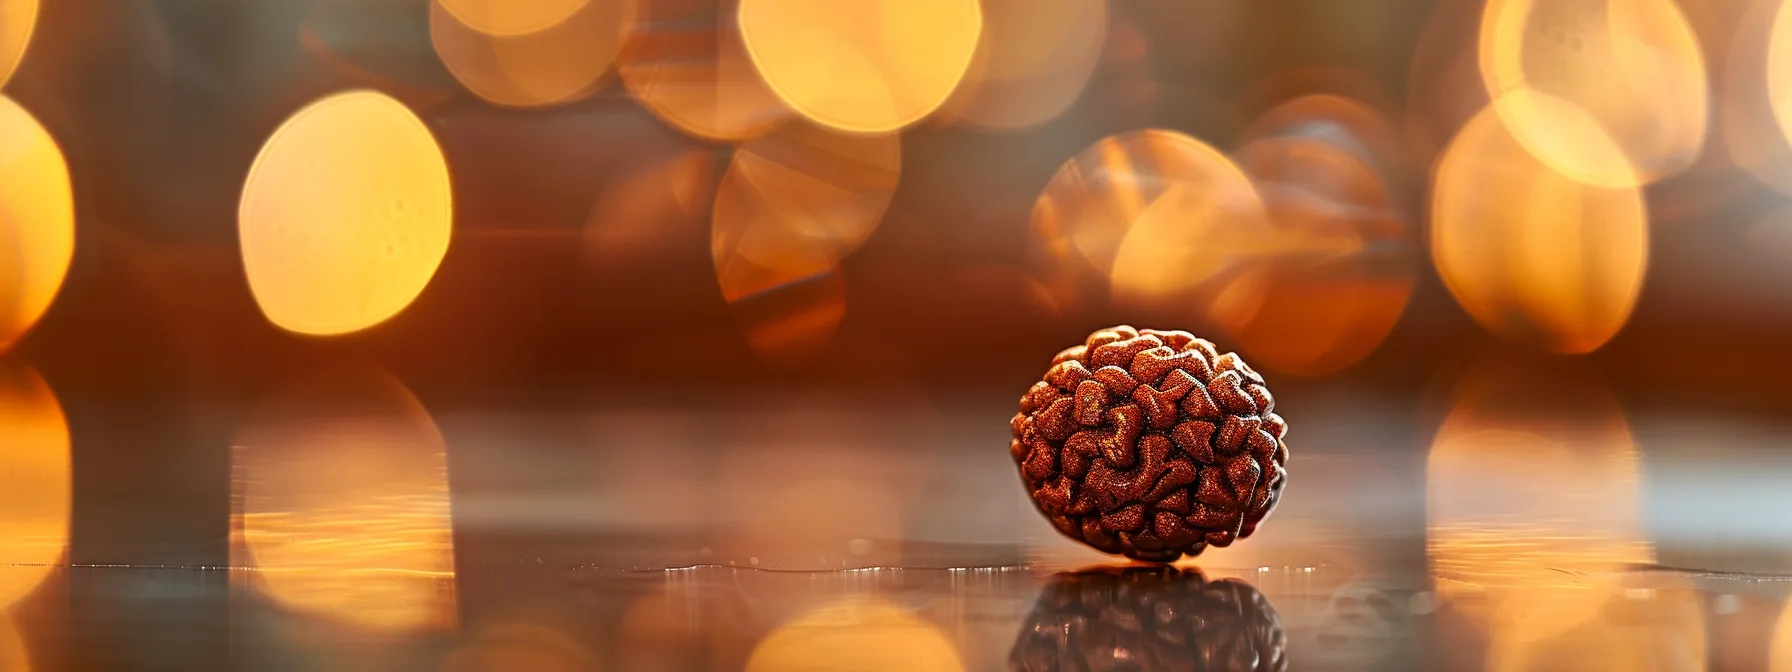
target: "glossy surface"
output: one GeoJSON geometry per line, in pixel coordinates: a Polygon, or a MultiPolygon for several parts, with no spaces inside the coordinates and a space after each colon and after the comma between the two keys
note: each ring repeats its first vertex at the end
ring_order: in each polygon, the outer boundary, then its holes
{"type": "MultiPolygon", "coordinates": [[[[1782,427],[1757,421],[1625,413],[1591,372],[1556,359],[1496,357],[1446,379],[1442,395],[1415,403],[1300,385],[1279,394],[1278,409],[1297,423],[1286,499],[1256,535],[1167,571],[1118,572],[1117,561],[1060,536],[1026,499],[1005,449],[1007,393],[966,391],[931,402],[887,394],[745,393],[667,398],[652,392],[425,412],[392,378],[354,369],[308,375],[236,401],[212,400],[197,421],[151,417],[62,389],[74,443],[72,529],[65,560],[6,556],[10,575],[37,575],[0,619],[0,660],[30,660],[34,670],[115,669],[667,670],[1048,669],[1050,660],[1135,669],[1298,670],[1535,669],[1537,659],[1567,656],[1593,669],[1753,669],[1789,645],[1781,627],[1792,535],[1764,511],[1792,505],[1777,484],[1792,475],[1782,427]],[[183,469],[195,485],[120,493],[145,474],[130,455],[142,443],[102,432],[120,423],[183,454],[227,456],[231,470],[183,469]]],[[[0,529],[55,529],[53,507],[0,512],[0,529]]],[[[3,473],[42,468],[42,455],[6,451],[3,473]]]]}

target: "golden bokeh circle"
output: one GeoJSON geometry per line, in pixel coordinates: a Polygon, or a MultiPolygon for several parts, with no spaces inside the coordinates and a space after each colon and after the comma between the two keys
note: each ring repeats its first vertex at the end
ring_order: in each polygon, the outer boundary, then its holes
{"type": "Polygon", "coordinates": [[[1034,274],[1061,307],[1079,307],[1105,299],[1153,303],[1184,298],[1179,295],[1199,285],[1230,263],[1236,249],[1227,246],[1261,232],[1262,205],[1248,177],[1226,156],[1205,143],[1179,132],[1151,129],[1106,137],[1063,163],[1036,200],[1029,221],[1028,262],[1034,274]]]}
{"type": "Polygon", "coordinates": [[[68,166],[56,141],[32,115],[8,97],[0,98],[0,180],[0,351],[4,351],[24,336],[48,310],[64,281],[75,251],[74,206],[68,166]]]}
{"type": "MultiPolygon", "coordinates": [[[[1447,148],[1435,171],[1430,227],[1432,260],[1453,297],[1478,323],[1498,335],[1561,353],[1585,353],[1599,348],[1626,324],[1640,294],[1648,259],[1647,213],[1637,187],[1601,187],[1579,182],[1552,169],[1522,146],[1495,110],[1504,100],[1478,114],[1447,148]]],[[[1585,144],[1592,162],[1623,160],[1620,147],[1593,134],[1585,144]]],[[[1514,95],[1543,97],[1547,94],[1523,92],[1514,95]]]]}
{"type": "Polygon", "coordinates": [[[69,428],[63,410],[51,390],[33,369],[15,364],[0,364],[0,510],[6,513],[0,517],[0,614],[32,592],[66,559],[72,503],[71,448],[69,428]]]}
{"type": "Polygon", "coordinates": [[[30,42],[35,29],[39,6],[39,0],[0,0],[0,88],[4,86],[17,69],[30,42]]]}
{"type": "Polygon", "coordinates": [[[460,21],[444,7],[447,0],[433,0],[430,5],[430,35],[433,48],[451,75],[472,93],[492,103],[513,107],[535,107],[570,102],[596,92],[627,42],[636,18],[636,0],[607,0],[591,2],[553,27],[522,35],[489,35],[460,21]]]}
{"type": "Polygon", "coordinates": [[[268,320],[281,328],[301,334],[332,335],[358,331],[387,320],[406,308],[430,282],[448,249],[452,226],[452,198],[448,164],[428,127],[400,102],[376,91],[353,91],[325,97],[296,112],[266,141],[249,172],[239,208],[240,245],[250,289],[268,320]]]}
{"type": "Polygon", "coordinates": [[[1588,184],[1617,187],[1651,183],[1686,170],[1702,152],[1708,122],[1709,96],[1704,56],[1690,24],[1673,0],[1488,0],[1480,28],[1479,65],[1490,99],[1498,100],[1526,90],[1549,95],[1518,99],[1498,110],[1520,143],[1557,171],[1588,184]],[[1557,105],[1530,105],[1539,101],[1556,101],[1585,111],[1584,123],[1564,123],[1557,105]],[[1605,152],[1587,145],[1612,141],[1621,151],[1622,162],[1612,162],[1605,152]],[[1606,140],[1592,138],[1602,130],[1606,140]]]}
{"type": "Polygon", "coordinates": [[[1341,370],[1368,356],[1387,337],[1401,317],[1414,288],[1421,253],[1415,232],[1395,213],[1394,198],[1385,177],[1363,156],[1340,143],[1309,135],[1279,134],[1256,138],[1234,153],[1235,160],[1256,182],[1273,236],[1271,254],[1248,267],[1210,308],[1210,315],[1238,341],[1241,350],[1256,367],[1308,376],[1324,375],[1341,370]]]}
{"type": "Polygon", "coordinates": [[[624,85],[659,119],[685,133],[706,140],[741,142],[770,130],[789,115],[789,111],[765,83],[745,50],[737,19],[738,0],[642,0],[641,20],[619,71],[624,85]]]}
{"type": "Polygon", "coordinates": [[[789,108],[817,123],[846,132],[865,133],[893,132],[917,122],[941,107],[962,80],[975,53],[983,23],[979,0],[740,0],[739,24],[746,50],[764,80],[789,108]]]}
{"type": "Polygon", "coordinates": [[[955,646],[939,628],[900,608],[872,598],[851,597],[815,609],[781,625],[759,643],[745,665],[745,672],[792,672],[821,669],[856,670],[866,672],[961,672],[964,668],[955,646]]]}
{"type": "MultiPolygon", "coordinates": [[[[743,144],[734,154],[717,189],[711,237],[712,258],[721,269],[732,258],[779,274],[787,281],[823,273],[860,246],[880,224],[892,198],[901,173],[901,142],[893,135],[865,136],[841,134],[798,121],[743,144]]],[[[724,279],[724,291],[731,298],[751,292],[734,291],[724,279]]]]}
{"type": "Polygon", "coordinates": [[[557,26],[590,5],[620,2],[625,0],[433,0],[460,22],[477,31],[493,36],[513,36],[531,34],[557,26]]]}
{"type": "Polygon", "coordinates": [[[945,106],[942,114],[960,123],[993,130],[1021,130],[1042,124],[1062,114],[1082,93],[1099,63],[1108,33],[1108,4],[1106,0],[983,0],[983,34],[966,78],[945,106]]]}
{"type": "Polygon", "coordinates": [[[377,630],[399,631],[441,629],[456,623],[452,585],[454,570],[445,441],[431,417],[409,390],[383,372],[353,369],[321,372],[281,388],[258,404],[235,436],[232,459],[233,495],[241,504],[233,526],[238,567],[259,594],[295,611],[377,630]]]}
{"type": "Polygon", "coordinates": [[[1773,18],[1768,40],[1766,59],[1767,93],[1772,112],[1783,135],[1792,140],[1792,2],[1782,2],[1773,18]]]}

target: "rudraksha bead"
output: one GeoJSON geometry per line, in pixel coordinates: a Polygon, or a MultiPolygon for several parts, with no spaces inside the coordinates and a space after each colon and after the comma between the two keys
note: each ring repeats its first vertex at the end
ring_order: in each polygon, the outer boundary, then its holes
{"type": "Polygon", "coordinates": [[[1136,566],[1094,570],[1058,576],[1045,588],[1022,627],[1010,654],[1010,669],[1016,672],[1091,670],[1281,672],[1287,668],[1285,632],[1275,611],[1259,591],[1244,582],[1229,580],[1208,582],[1198,570],[1136,566]]]}
{"type": "Polygon", "coordinates": [[[1139,330],[1124,325],[1093,333],[1084,344],[1059,352],[1046,375],[1023,396],[1012,422],[1011,452],[1031,499],[1058,531],[1102,551],[1142,561],[1168,562],[1249,536],[1276,505],[1286,480],[1286,425],[1261,377],[1233,353],[1220,354],[1211,343],[1180,331],[1139,330]]]}

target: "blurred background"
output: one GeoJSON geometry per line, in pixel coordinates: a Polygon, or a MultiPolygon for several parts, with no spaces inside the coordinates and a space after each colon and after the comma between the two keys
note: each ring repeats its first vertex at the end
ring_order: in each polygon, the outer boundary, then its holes
{"type": "Polygon", "coordinates": [[[1792,451],[1792,7],[1780,0],[0,0],[0,669],[875,670],[1193,669],[1792,670],[1792,451]],[[1251,540],[1184,562],[1206,572],[1062,573],[1115,561],[1057,536],[1017,486],[1006,421],[1057,351],[1115,323],[1196,332],[1263,371],[1291,428],[1290,486],[1279,510],[1251,540]]]}

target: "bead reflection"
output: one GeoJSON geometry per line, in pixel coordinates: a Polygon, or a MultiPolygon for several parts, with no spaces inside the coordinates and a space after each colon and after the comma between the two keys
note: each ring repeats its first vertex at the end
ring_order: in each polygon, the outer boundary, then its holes
{"type": "Polygon", "coordinates": [[[445,628],[455,624],[454,572],[444,440],[426,411],[399,382],[376,371],[352,370],[323,374],[294,384],[261,404],[238,435],[233,454],[233,488],[237,509],[233,522],[234,567],[242,568],[236,582],[292,610],[368,628],[403,631],[445,628]]]}
{"type": "Polygon", "coordinates": [[[72,494],[70,436],[65,414],[52,391],[33,369],[14,363],[0,363],[0,614],[32,592],[65,560],[70,528],[72,494]]]}
{"type": "Polygon", "coordinates": [[[953,644],[938,627],[903,609],[872,598],[852,597],[814,609],[778,627],[755,648],[745,667],[745,672],[794,672],[820,670],[852,670],[859,672],[961,672],[964,668],[953,644]]]}
{"type": "Polygon", "coordinates": [[[1571,359],[1490,358],[1471,369],[1457,386],[1452,409],[1436,435],[1427,464],[1427,548],[1440,604],[1484,631],[1494,650],[1512,650],[1574,630],[1600,615],[1611,598],[1624,593],[1620,571],[1655,560],[1643,531],[1637,450],[1624,415],[1606,387],[1571,359]]]}
{"type": "Polygon", "coordinates": [[[1058,576],[1045,588],[1021,629],[1010,656],[1010,669],[1020,672],[1042,672],[1069,669],[1105,670],[1122,669],[1149,672],[1218,669],[1268,672],[1287,669],[1286,638],[1278,615],[1259,591],[1244,582],[1233,580],[1208,581],[1200,571],[1164,567],[1109,567],[1058,576]]]}
{"type": "Polygon", "coordinates": [[[0,212],[0,351],[6,350],[25,335],[47,311],[61,287],[73,256],[75,241],[74,206],[69,171],[60,147],[36,118],[10,98],[0,97],[0,212]]]}

